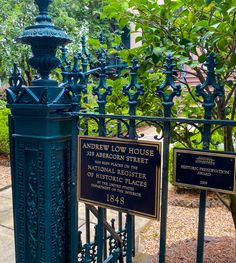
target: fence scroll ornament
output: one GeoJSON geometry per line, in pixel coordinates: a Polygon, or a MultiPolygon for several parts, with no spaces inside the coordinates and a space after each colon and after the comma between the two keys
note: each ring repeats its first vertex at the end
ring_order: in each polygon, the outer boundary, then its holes
{"type": "Polygon", "coordinates": [[[129,110],[129,114],[131,115],[135,115],[136,113],[136,109],[138,102],[138,97],[143,95],[144,93],[144,87],[143,85],[139,85],[137,79],[137,70],[139,69],[138,60],[134,57],[131,62],[132,64],[133,65],[129,67],[130,71],[130,81],[129,85],[123,87],[123,95],[124,95],[128,96],[129,110]]]}
{"type": "Polygon", "coordinates": [[[21,90],[23,82],[23,77],[22,79],[21,73],[17,67],[16,63],[14,63],[13,68],[10,75],[9,80],[10,87],[7,91],[7,97],[8,103],[12,103],[16,102],[18,95],[21,90]]]}
{"type": "Polygon", "coordinates": [[[205,119],[211,119],[212,115],[212,111],[215,105],[215,101],[217,97],[220,97],[224,95],[224,85],[216,83],[216,79],[215,72],[215,68],[217,64],[215,60],[215,58],[216,58],[214,53],[211,53],[211,54],[207,56],[207,61],[203,64],[207,67],[208,71],[207,77],[205,81],[201,86],[201,84],[197,85],[196,90],[196,94],[197,96],[201,96],[203,99],[203,107],[205,110],[205,119]]]}
{"type": "Polygon", "coordinates": [[[98,98],[97,103],[98,101],[99,109],[99,113],[104,114],[105,114],[105,108],[107,96],[112,94],[112,88],[111,86],[107,86],[106,81],[106,61],[105,56],[103,53],[99,59],[99,62],[100,66],[98,70],[99,72],[99,82],[97,86],[93,87],[93,91],[92,94],[97,96],[98,98]]]}
{"type": "MultiPolygon", "coordinates": [[[[174,59],[170,54],[166,60],[164,73],[167,75],[162,85],[157,85],[156,95],[162,98],[162,104],[165,110],[164,115],[166,117],[171,117],[171,109],[174,104],[174,99],[176,96],[180,96],[181,90],[181,86],[175,82],[175,77],[176,73],[174,59]]],[[[208,72],[205,84],[197,86],[196,96],[203,96],[203,107],[211,110],[214,106],[214,100],[224,92],[222,85],[216,83],[214,69],[216,65],[213,54],[210,54],[205,65],[208,67],[208,72]],[[213,87],[213,92],[205,91],[206,86],[211,86],[213,87]]],[[[144,87],[137,82],[137,75],[138,63],[135,57],[131,62],[132,66],[128,66],[125,62],[120,63],[112,66],[126,70],[130,70],[130,74],[131,76],[129,85],[123,87],[123,94],[128,96],[129,110],[129,115],[131,116],[136,114],[136,109],[138,102],[138,96],[144,95],[144,87]]],[[[136,131],[136,121],[128,117],[126,118],[117,118],[118,122],[121,121],[125,124],[124,126],[129,129],[129,133],[133,138],[137,138],[136,131]],[[129,119],[129,123],[125,122],[129,119]]],[[[98,126],[102,123],[98,121],[102,119],[105,112],[106,102],[96,115],[92,113],[89,115],[81,114],[81,118],[85,117],[91,120],[95,119],[98,126]]],[[[170,134],[175,127],[184,125],[184,121],[179,122],[176,118],[176,126],[170,127],[167,127],[168,122],[163,127],[161,122],[153,119],[152,123],[160,127],[163,131],[163,137],[167,130],[165,129],[169,128],[170,134]]],[[[103,65],[97,68],[90,69],[86,72],[82,72],[87,76],[92,75],[96,71],[100,73],[102,69],[106,75],[105,69],[113,67],[109,64],[105,65],[105,58],[103,60],[103,65]]],[[[188,125],[195,128],[199,132],[204,133],[203,129],[193,121],[189,120],[188,125]]],[[[106,76],[101,75],[97,77],[100,79],[100,83],[97,87],[95,95],[98,95],[98,88],[102,87],[101,83],[104,83],[106,76]]],[[[109,117],[112,121],[118,117],[114,115],[113,117],[106,115],[109,123],[109,117]]],[[[109,88],[109,92],[105,96],[110,96],[113,88],[109,88]]],[[[102,90],[106,92],[108,88],[104,85],[102,90]]],[[[81,100],[80,108],[83,103],[81,100]]],[[[142,122],[142,117],[139,118],[142,122]]],[[[99,103],[99,98],[97,102],[99,103]]],[[[107,59],[106,63],[108,63],[107,59]]],[[[103,125],[105,125],[104,121],[103,125]]]]}
{"type": "Polygon", "coordinates": [[[157,85],[156,91],[156,95],[160,97],[162,97],[163,101],[162,104],[164,108],[165,112],[164,114],[166,118],[171,116],[171,111],[170,113],[171,108],[174,104],[173,100],[175,96],[180,96],[181,92],[181,85],[175,83],[174,79],[174,75],[176,75],[176,71],[174,69],[176,65],[177,64],[173,63],[174,59],[172,55],[168,55],[166,59],[166,63],[164,65],[165,70],[164,73],[166,76],[164,83],[161,85],[157,85]],[[171,90],[172,91],[167,91],[168,86],[171,90]]]}
{"type": "MultiPolygon", "coordinates": [[[[24,143],[19,143],[20,154],[18,158],[16,176],[19,184],[20,208],[24,207],[23,202],[27,202],[26,216],[29,224],[27,229],[23,229],[25,217],[22,209],[18,209],[20,231],[27,231],[31,235],[28,239],[32,261],[37,263],[37,257],[41,252],[39,246],[49,240],[50,235],[44,237],[42,225],[36,226],[36,218],[46,223],[53,220],[55,241],[49,243],[54,245],[54,260],[61,263],[68,256],[72,259],[67,262],[100,262],[102,257],[106,263],[124,262],[122,257],[126,257],[126,262],[130,263],[135,252],[132,219],[128,213],[126,220],[122,220],[122,215],[119,211],[119,220],[107,222],[100,210],[87,206],[87,214],[91,213],[100,218],[95,228],[94,241],[90,240],[90,231],[86,236],[86,245],[78,228],[77,191],[76,187],[77,153],[76,143],[78,134],[87,135],[111,136],[107,129],[107,125],[117,125],[117,136],[126,139],[138,139],[137,126],[141,121],[155,126],[160,132],[153,138],[157,140],[164,139],[163,159],[162,190],[160,262],[165,262],[166,229],[168,190],[168,161],[170,149],[170,141],[177,128],[189,135],[193,130],[202,136],[203,147],[208,150],[212,133],[218,128],[212,125],[221,127],[236,126],[235,121],[219,120],[212,120],[212,114],[217,98],[224,95],[224,86],[217,83],[215,71],[216,63],[215,55],[211,53],[207,58],[205,65],[207,69],[206,81],[196,87],[196,96],[202,97],[202,105],[205,111],[204,119],[172,118],[172,111],[176,99],[181,93],[181,85],[177,84],[174,76],[178,70],[171,55],[167,56],[164,66],[165,79],[162,84],[157,83],[155,95],[161,99],[165,115],[161,117],[137,115],[140,98],[145,94],[145,87],[141,82],[138,75],[139,63],[135,57],[128,62],[122,61],[117,52],[111,56],[105,48],[103,34],[99,36],[101,46],[96,53],[97,59],[91,59],[85,37],[81,38],[81,49],[74,57],[72,62],[68,60],[65,45],[70,42],[70,38],[59,28],[53,25],[48,12],[48,5],[53,1],[47,0],[35,0],[40,10],[34,25],[27,27],[17,41],[31,46],[33,55],[29,61],[30,65],[37,70],[39,77],[32,81],[31,86],[23,86],[23,78],[15,63],[9,81],[10,87],[7,91],[8,106],[12,109],[20,109],[18,117],[24,111],[23,122],[28,116],[30,108],[30,125],[43,111],[40,121],[45,120],[45,138],[37,133],[41,128],[41,121],[27,140],[37,139],[43,149],[40,157],[44,163],[37,179],[34,162],[29,168],[30,174],[24,182],[25,149],[24,143]],[[117,90],[107,81],[110,77],[113,81],[124,77],[127,84],[120,87],[120,93],[127,97],[128,115],[107,113],[108,98],[117,90]],[[37,210],[38,203],[48,202],[47,196],[53,196],[54,217],[47,221],[46,208],[43,214],[37,210]],[[51,71],[56,68],[61,68],[62,81],[60,85],[49,77],[51,71]],[[36,185],[46,186],[39,199],[36,185]],[[49,150],[52,140],[58,140],[58,148],[49,150]],[[48,163],[48,156],[54,156],[56,165],[48,163]],[[60,46],[61,58],[56,58],[56,51],[60,46]],[[27,185],[28,192],[25,197],[24,186],[27,185]],[[45,167],[52,166],[50,171],[45,171],[45,167]],[[70,232],[65,236],[68,226],[70,232]],[[92,96],[93,104],[89,103],[92,96]],[[43,236],[44,240],[37,240],[43,236]],[[67,154],[67,158],[61,157],[67,154]],[[68,143],[63,144],[66,139],[68,143]],[[101,247],[106,247],[101,251],[101,247]]],[[[18,243],[20,263],[24,262],[23,236],[21,235],[18,243]]],[[[46,263],[46,255],[50,249],[42,248],[43,254],[39,262],[46,263]]],[[[24,122],[23,136],[18,136],[22,141],[25,137],[25,127],[29,127],[28,123],[24,122]]],[[[87,229],[91,230],[88,221],[87,229]]],[[[116,133],[112,128],[112,136],[116,133]]],[[[200,248],[198,254],[203,254],[200,248]]],[[[37,160],[39,154],[34,155],[37,160]]],[[[200,219],[204,221],[204,214],[200,219]]],[[[15,134],[14,128],[10,131],[15,134]]],[[[204,225],[199,227],[204,230],[204,225]]],[[[32,152],[37,153],[37,149],[32,152]]]]}

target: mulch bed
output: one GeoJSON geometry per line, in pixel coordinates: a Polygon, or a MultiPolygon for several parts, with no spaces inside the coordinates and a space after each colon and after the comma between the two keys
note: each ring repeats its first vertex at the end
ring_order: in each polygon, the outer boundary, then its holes
{"type": "MultiPolygon", "coordinates": [[[[191,191],[183,189],[177,190],[171,186],[169,193],[168,203],[167,234],[166,263],[196,263],[197,245],[197,237],[199,206],[199,191],[191,191]]],[[[213,192],[208,192],[207,196],[205,229],[204,252],[204,263],[236,263],[236,233],[230,212],[226,209],[213,192]]],[[[141,232],[139,244],[139,251],[140,253],[134,262],[137,263],[158,263],[159,242],[160,228],[160,222],[152,220],[141,232]]]]}
{"type": "Polygon", "coordinates": [[[8,155],[4,155],[0,154],[0,165],[3,166],[10,166],[10,160],[8,155]]]}
{"type": "MultiPolygon", "coordinates": [[[[198,190],[190,190],[178,188],[170,187],[168,201],[169,205],[184,207],[189,208],[198,208],[199,206],[199,197],[200,191],[198,190]]],[[[207,195],[206,207],[209,208],[218,207],[222,207],[224,206],[215,193],[209,191],[207,195]]]]}
{"type": "MultiPolygon", "coordinates": [[[[206,237],[204,247],[204,263],[236,263],[236,239],[233,237],[226,237],[228,236],[220,237],[216,237],[206,237]]],[[[180,241],[169,246],[166,251],[167,255],[166,259],[166,263],[172,263],[176,262],[187,263],[196,263],[196,257],[197,243],[196,239],[188,240],[180,241]]]]}

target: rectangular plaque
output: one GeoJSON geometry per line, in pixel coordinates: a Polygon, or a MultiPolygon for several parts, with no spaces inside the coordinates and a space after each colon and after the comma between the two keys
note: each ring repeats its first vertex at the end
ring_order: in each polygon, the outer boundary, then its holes
{"type": "Polygon", "coordinates": [[[230,154],[226,153],[211,151],[204,151],[185,149],[174,149],[174,175],[173,177],[175,185],[191,187],[201,189],[216,191],[226,193],[236,193],[236,174],[235,176],[236,154],[230,154]]]}
{"type": "Polygon", "coordinates": [[[148,217],[154,219],[159,218],[160,186],[161,143],[157,142],[137,141],[98,137],[79,136],[78,141],[78,194],[79,200],[88,203],[108,208],[115,209],[131,214],[148,217]]]}

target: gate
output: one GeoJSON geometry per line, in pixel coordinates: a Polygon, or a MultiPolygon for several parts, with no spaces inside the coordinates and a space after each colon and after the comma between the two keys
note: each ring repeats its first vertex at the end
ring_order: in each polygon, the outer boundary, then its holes
{"type": "MultiPolygon", "coordinates": [[[[74,150],[71,152],[76,152],[77,147],[76,143],[78,134],[77,127],[80,134],[89,134],[89,122],[95,123],[95,129],[90,131],[94,135],[103,136],[115,136],[135,140],[144,136],[144,134],[137,134],[137,128],[140,124],[145,123],[158,127],[158,133],[152,138],[158,141],[163,140],[163,154],[162,183],[161,206],[161,222],[160,245],[159,262],[165,262],[166,237],[167,217],[168,183],[169,167],[169,156],[171,141],[175,129],[179,127],[186,128],[189,132],[192,128],[197,133],[201,135],[199,141],[194,144],[201,145],[203,150],[208,151],[211,145],[215,145],[212,139],[213,135],[217,130],[235,126],[235,121],[223,120],[212,120],[212,112],[214,108],[216,98],[224,95],[224,88],[216,82],[215,71],[216,62],[214,54],[209,55],[205,64],[208,70],[206,80],[203,84],[196,86],[196,95],[203,98],[202,104],[205,114],[203,119],[197,119],[177,118],[171,117],[171,110],[174,105],[174,98],[181,95],[181,86],[175,83],[176,71],[173,56],[168,56],[164,65],[164,69],[165,79],[161,85],[157,85],[156,92],[153,96],[157,96],[161,98],[163,109],[163,117],[143,116],[136,115],[136,111],[139,97],[144,96],[144,87],[138,83],[137,71],[139,67],[138,62],[135,58],[132,61],[130,67],[127,63],[121,62],[119,56],[109,64],[110,59],[105,50],[98,50],[98,68],[87,69],[89,56],[86,50],[86,44],[84,38],[82,38],[82,50],[78,57],[75,57],[73,67],[69,70],[64,70],[70,65],[65,58],[65,51],[63,48],[62,71],[64,87],[74,92],[79,99],[76,105],[77,110],[69,114],[73,116],[75,123],[79,122],[78,126],[74,125],[74,150]],[[113,79],[122,77],[122,71],[126,72],[123,77],[129,75],[129,84],[123,87],[123,95],[128,97],[127,103],[128,115],[106,114],[106,108],[107,100],[108,96],[112,94],[112,87],[107,85],[106,82],[109,77],[113,79]],[[86,110],[88,87],[88,76],[94,74],[99,79],[98,85],[93,87],[91,92],[97,99],[98,110],[95,112],[86,110]],[[110,123],[113,123],[113,132],[108,132],[110,123]],[[83,93],[87,95],[83,101],[83,93]],[[78,69],[78,65],[83,66],[78,69]]],[[[102,250],[106,253],[107,245],[103,243],[103,250],[102,248],[102,241],[113,239],[114,248],[109,247],[107,251],[117,248],[122,248],[125,253],[121,254],[126,258],[126,262],[132,262],[132,258],[135,254],[134,239],[134,219],[128,214],[124,234],[123,243],[119,244],[118,238],[114,235],[107,236],[103,229],[102,222],[107,217],[101,215],[106,212],[99,207],[101,216],[98,220],[98,228],[101,228],[100,237],[96,234],[97,242],[97,251],[102,250]]],[[[203,262],[204,234],[206,199],[207,191],[202,189],[200,193],[199,216],[197,257],[196,262],[203,262]]],[[[88,261],[94,259],[93,250],[89,250],[92,251],[88,256],[88,261]]],[[[97,253],[97,258],[98,262],[102,262],[102,254],[97,253]]],[[[85,251],[89,244],[86,244],[82,250],[82,255],[85,255],[85,251]]],[[[87,206],[87,209],[92,211],[95,207],[87,206]]],[[[121,227],[117,233],[121,237],[121,227]]],[[[93,242],[90,246],[94,246],[93,242]]]]}
{"type": "MultiPolygon", "coordinates": [[[[137,107],[140,99],[145,93],[145,88],[138,79],[138,62],[134,57],[130,63],[122,62],[118,55],[109,56],[106,50],[101,47],[97,52],[97,62],[91,67],[84,37],[81,42],[82,46],[81,52],[75,56],[73,64],[66,59],[66,50],[62,47],[62,57],[60,61],[55,57],[57,47],[70,41],[67,35],[58,28],[53,26],[50,18],[47,14],[47,7],[50,1],[37,1],[40,13],[36,19],[37,24],[25,29],[24,34],[17,40],[32,46],[33,57],[29,61],[32,66],[37,69],[41,78],[34,80],[29,87],[22,87],[23,80],[15,64],[10,79],[10,87],[7,91],[8,105],[11,109],[12,114],[9,118],[10,130],[13,198],[16,252],[16,263],[35,262],[100,262],[125,262],[130,263],[135,255],[134,225],[134,216],[129,214],[125,215],[121,212],[117,212],[118,222],[113,221],[107,222],[106,209],[85,204],[86,224],[85,240],[78,228],[77,175],[77,146],[78,135],[95,136],[136,140],[144,135],[137,133],[137,128],[143,124],[153,125],[157,128],[156,141],[163,141],[161,200],[161,224],[159,262],[165,262],[167,215],[169,160],[170,145],[178,129],[186,130],[186,134],[192,132],[198,135],[198,148],[208,151],[213,142],[214,132],[235,126],[236,122],[228,120],[212,120],[212,116],[216,98],[224,95],[224,88],[216,82],[215,71],[216,64],[214,54],[209,55],[205,64],[208,71],[205,83],[196,86],[196,95],[202,99],[202,109],[205,113],[204,119],[172,118],[172,111],[175,102],[175,98],[181,94],[181,86],[175,83],[176,71],[173,56],[168,56],[164,65],[165,78],[162,84],[158,85],[154,95],[160,98],[163,111],[163,117],[137,115],[137,107]],[[125,78],[128,82],[123,86],[122,93],[126,99],[128,114],[121,114],[107,113],[108,101],[114,87],[107,84],[108,79],[115,80],[125,78]],[[61,86],[49,78],[50,71],[57,66],[61,67],[63,80],[61,86]],[[90,218],[92,214],[98,219],[95,227],[94,236],[91,236],[90,218]],[[91,107],[92,103],[98,106],[95,110],[91,107]]],[[[207,190],[201,190],[200,196],[198,233],[197,262],[203,262],[205,212],[207,190]]]]}

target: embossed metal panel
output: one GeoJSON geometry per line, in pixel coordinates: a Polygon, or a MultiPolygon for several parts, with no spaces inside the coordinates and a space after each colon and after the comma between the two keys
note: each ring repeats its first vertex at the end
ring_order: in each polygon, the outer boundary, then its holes
{"type": "Polygon", "coordinates": [[[213,151],[201,151],[185,149],[174,149],[174,182],[176,185],[216,191],[228,193],[234,193],[236,190],[236,173],[235,175],[236,167],[236,154],[230,154],[213,151]]]}
{"type": "Polygon", "coordinates": [[[78,183],[79,191],[79,200],[101,206],[116,209],[133,214],[154,218],[158,218],[160,198],[159,199],[160,179],[161,149],[161,143],[153,142],[124,140],[111,138],[87,137],[79,137],[79,175],[78,183]]]}

